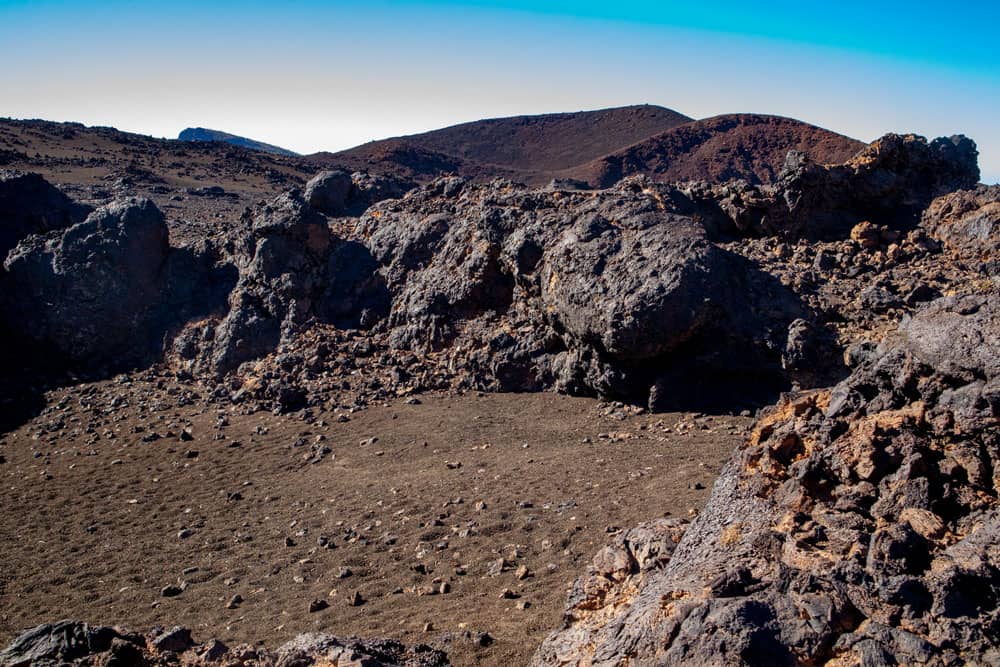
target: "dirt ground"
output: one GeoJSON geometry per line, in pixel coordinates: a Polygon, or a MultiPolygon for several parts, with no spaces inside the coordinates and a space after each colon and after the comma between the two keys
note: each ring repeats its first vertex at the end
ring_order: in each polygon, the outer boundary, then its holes
{"type": "Polygon", "coordinates": [[[687,516],[706,501],[713,479],[751,421],[745,417],[674,414],[646,415],[594,400],[553,395],[423,395],[419,403],[374,407],[355,413],[240,414],[238,405],[217,409],[192,390],[146,375],[52,391],[43,413],[0,439],[0,644],[34,624],[68,617],[144,630],[156,625],[188,625],[197,638],[276,645],[304,631],[326,631],[342,636],[387,636],[446,649],[455,665],[523,665],[546,634],[558,626],[568,586],[615,531],[661,515],[687,516]],[[311,603],[321,600],[330,606],[310,612],[311,603]]]}

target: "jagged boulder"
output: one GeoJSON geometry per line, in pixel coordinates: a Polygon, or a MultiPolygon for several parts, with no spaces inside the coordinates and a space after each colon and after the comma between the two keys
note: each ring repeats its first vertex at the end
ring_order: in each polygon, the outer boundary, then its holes
{"type": "Polygon", "coordinates": [[[535,655],[533,665],[616,664],[752,665],[995,664],[1000,658],[1000,507],[998,503],[1000,443],[1000,294],[994,292],[936,300],[907,321],[837,387],[790,395],[759,418],[750,437],[725,467],[704,510],[685,532],[668,562],[654,572],[633,572],[610,587],[586,587],[590,574],[575,586],[562,628],[551,635],[535,655]]]}
{"type": "Polygon", "coordinates": [[[921,224],[931,235],[942,243],[946,251],[959,258],[979,265],[983,273],[993,276],[1000,275],[1000,186],[994,185],[959,191],[940,197],[932,202],[923,215],[921,224]]]}
{"type": "Polygon", "coordinates": [[[125,357],[131,362],[148,354],[155,328],[154,313],[160,299],[160,283],[169,253],[168,232],[163,216],[149,200],[126,200],[104,207],[62,233],[27,238],[11,252],[5,263],[7,273],[5,319],[10,327],[27,339],[50,348],[76,365],[98,366],[125,357]]]}
{"type": "Polygon", "coordinates": [[[160,358],[166,336],[188,318],[211,310],[226,291],[226,276],[215,269],[215,252],[209,247],[177,249],[169,246],[168,230],[163,215],[150,200],[143,199],[120,200],[96,210],[84,220],[63,231],[31,236],[19,243],[7,256],[0,307],[4,330],[26,348],[17,363],[50,366],[57,362],[78,373],[93,374],[150,363],[160,358]]]}
{"type": "Polygon", "coordinates": [[[397,641],[385,639],[339,639],[331,635],[316,633],[301,635],[275,649],[242,645],[231,648],[218,640],[196,643],[187,628],[156,629],[144,635],[113,627],[92,626],[76,620],[65,620],[57,623],[41,625],[27,631],[15,639],[8,648],[0,652],[0,667],[55,667],[59,665],[143,665],[154,667],[182,664],[198,667],[221,664],[236,667],[309,667],[313,665],[364,665],[368,667],[447,667],[447,655],[424,645],[407,646],[397,641]]]}
{"type": "Polygon", "coordinates": [[[0,170],[0,263],[22,239],[32,234],[41,234],[51,231],[65,228],[83,219],[89,211],[87,207],[76,204],[38,174],[6,170],[0,170]]]}
{"type": "Polygon", "coordinates": [[[934,198],[957,190],[975,187],[979,179],[976,144],[962,135],[928,141],[921,136],[888,134],[874,142],[844,164],[822,165],[812,163],[802,154],[791,152],[784,168],[773,185],[752,185],[742,180],[719,185],[696,183],[680,186],[681,193],[690,199],[690,205],[710,230],[718,235],[776,235],[788,239],[817,239],[846,238],[856,224],[866,221],[896,229],[910,228],[917,223],[922,212],[934,198]]]}
{"type": "Polygon", "coordinates": [[[341,170],[320,172],[306,184],[304,196],[311,207],[327,215],[340,215],[344,212],[348,198],[353,187],[352,179],[350,174],[341,170]]]}
{"type": "Polygon", "coordinates": [[[775,367],[788,323],[801,313],[801,305],[788,292],[747,263],[709,243],[703,228],[690,218],[672,211],[643,178],[629,179],[608,190],[591,193],[531,190],[502,180],[480,186],[454,177],[440,179],[401,199],[374,206],[360,220],[357,232],[367,243],[392,298],[388,318],[376,328],[396,347],[451,355],[451,366],[465,370],[473,386],[509,390],[535,390],[547,388],[645,400],[652,384],[670,377],[675,386],[696,369],[703,380],[724,366],[729,376],[775,367]]]}
{"type": "Polygon", "coordinates": [[[358,215],[374,203],[388,199],[400,197],[416,185],[414,183],[396,177],[358,172],[351,174],[342,170],[327,170],[319,173],[305,185],[304,198],[312,208],[326,215],[337,216],[358,215]]]}
{"type": "Polygon", "coordinates": [[[344,241],[332,233],[324,217],[308,205],[299,191],[293,190],[244,215],[231,252],[239,278],[228,296],[228,306],[224,315],[192,323],[175,339],[170,356],[174,363],[190,371],[219,376],[234,370],[241,364],[271,353],[303,326],[312,321],[330,321],[346,326],[361,326],[361,321],[376,317],[370,310],[383,307],[382,289],[374,274],[375,265],[367,251],[358,243],[344,241]]]}

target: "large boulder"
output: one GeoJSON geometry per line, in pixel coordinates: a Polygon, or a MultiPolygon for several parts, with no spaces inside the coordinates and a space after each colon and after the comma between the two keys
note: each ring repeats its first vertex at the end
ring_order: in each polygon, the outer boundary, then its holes
{"type": "Polygon", "coordinates": [[[684,533],[669,559],[653,572],[633,567],[609,572],[598,563],[574,588],[561,629],[550,635],[533,658],[533,665],[616,664],[746,665],[995,664],[1000,660],[1000,506],[998,502],[1000,453],[1000,294],[994,292],[937,300],[903,323],[875,354],[836,387],[790,395],[759,418],[748,441],[738,449],[719,477],[707,506],[684,533]]]}
{"type": "Polygon", "coordinates": [[[311,207],[327,215],[340,215],[344,213],[353,185],[350,173],[340,170],[320,172],[306,184],[304,195],[306,200],[311,207]]]}
{"type": "Polygon", "coordinates": [[[665,206],[663,198],[642,179],[629,179],[608,190],[596,192],[536,191],[501,180],[479,186],[454,177],[440,179],[401,199],[377,205],[362,215],[357,232],[369,246],[392,297],[388,318],[375,329],[386,334],[392,345],[423,353],[441,353],[477,387],[507,390],[559,389],[577,393],[624,397],[645,401],[652,386],[669,374],[675,389],[687,377],[700,377],[706,385],[714,369],[734,377],[780,363],[768,349],[778,349],[789,322],[802,312],[792,295],[748,264],[710,243],[702,226],[665,206]]]}
{"type": "Polygon", "coordinates": [[[327,170],[319,173],[306,184],[303,196],[310,207],[326,215],[335,217],[358,215],[370,206],[380,201],[400,197],[416,185],[414,183],[397,177],[357,172],[351,174],[342,170],[327,170]]]}
{"type": "Polygon", "coordinates": [[[922,216],[921,224],[931,235],[942,243],[946,251],[960,259],[980,266],[987,275],[1000,275],[1000,185],[986,186],[982,185],[974,189],[962,190],[942,196],[932,202],[922,216]]]}
{"type": "Polygon", "coordinates": [[[164,217],[151,201],[134,199],[113,203],[96,211],[84,220],[61,233],[30,237],[11,251],[5,263],[8,274],[6,287],[7,307],[4,314],[10,327],[32,342],[43,345],[75,364],[95,366],[114,361],[135,361],[149,353],[153,333],[151,316],[160,299],[160,282],[169,254],[168,232],[164,217]]]}
{"type": "Polygon", "coordinates": [[[216,253],[212,247],[170,248],[166,219],[152,202],[145,199],[120,200],[96,210],[84,220],[60,232],[30,236],[19,243],[7,256],[0,297],[2,328],[24,348],[18,363],[39,367],[64,365],[61,370],[100,375],[109,371],[152,363],[160,357],[166,337],[187,318],[210,312],[232,285],[224,270],[215,269],[216,253]]]}
{"type": "Polygon", "coordinates": [[[41,234],[51,231],[65,228],[83,219],[89,211],[86,207],[76,204],[38,174],[6,170],[0,170],[0,263],[22,239],[32,234],[41,234]]]}
{"type": "Polygon", "coordinates": [[[173,342],[171,358],[175,364],[194,372],[205,372],[217,377],[235,370],[242,364],[273,352],[305,325],[314,321],[327,321],[343,326],[361,326],[361,320],[377,316],[368,314],[370,309],[384,308],[383,290],[374,274],[375,264],[362,245],[342,240],[331,231],[324,216],[310,206],[299,191],[292,190],[246,214],[232,244],[231,253],[238,276],[222,315],[192,323],[173,342]]]}

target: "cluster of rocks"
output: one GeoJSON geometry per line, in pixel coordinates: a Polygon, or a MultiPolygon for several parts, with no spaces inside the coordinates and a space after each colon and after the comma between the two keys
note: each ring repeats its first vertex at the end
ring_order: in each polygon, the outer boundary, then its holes
{"type": "MultiPolygon", "coordinates": [[[[396,368],[350,402],[359,403],[430,388],[448,387],[508,391],[556,390],[647,403],[654,409],[765,404],[791,382],[808,387],[843,370],[833,354],[811,353],[836,340],[825,305],[809,296],[841,259],[817,256],[813,282],[784,281],[749,251],[754,242],[720,244],[724,237],[767,234],[782,241],[865,232],[856,244],[867,250],[904,234],[933,195],[971,185],[978,176],[974,143],[963,137],[936,140],[888,135],[842,166],[817,166],[792,156],[776,185],[659,185],[637,176],[603,191],[533,190],[502,180],[478,185],[457,177],[444,177],[398,198],[406,184],[363,174],[323,171],[302,191],[292,190],[247,212],[226,240],[171,248],[162,214],[147,200],[124,200],[105,207],[60,234],[24,238],[6,260],[4,318],[13,334],[66,360],[75,372],[103,373],[164,358],[176,373],[217,383],[221,394],[297,410],[337,386],[327,359],[339,357],[331,342],[302,345],[302,336],[322,326],[338,331],[366,331],[367,345],[384,351],[379,366],[396,368]],[[355,224],[331,224],[328,216],[341,216],[367,208],[355,224]],[[419,382],[404,359],[420,359],[419,382]]],[[[882,264],[911,260],[920,239],[909,237],[885,250],[882,264]]],[[[873,285],[862,310],[892,301],[883,285],[873,285]]]]}
{"type": "Polygon", "coordinates": [[[56,623],[41,625],[24,633],[0,654],[0,664],[4,667],[75,665],[146,665],[150,667],[181,664],[197,667],[224,665],[231,667],[306,667],[313,665],[363,665],[373,667],[442,667],[448,664],[446,655],[425,645],[407,646],[393,640],[343,640],[327,634],[314,633],[301,635],[274,650],[246,645],[229,647],[219,640],[197,643],[187,627],[157,628],[144,635],[117,627],[92,626],[80,621],[65,620],[56,623]]]}
{"type": "Polygon", "coordinates": [[[988,293],[940,299],[919,310],[835,388],[790,394],[758,420],[751,435],[723,471],[703,512],[686,530],[658,524],[630,532],[596,557],[588,575],[574,585],[562,629],[550,636],[533,659],[536,665],[637,663],[739,665],[995,664],[1000,658],[1000,550],[1000,482],[996,474],[1000,458],[1000,296],[996,288],[988,293]]]}

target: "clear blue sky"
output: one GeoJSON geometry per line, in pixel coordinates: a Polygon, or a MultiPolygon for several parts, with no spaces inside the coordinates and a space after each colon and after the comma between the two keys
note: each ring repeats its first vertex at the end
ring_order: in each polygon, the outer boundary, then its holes
{"type": "Polygon", "coordinates": [[[190,125],[215,127],[306,152],[343,148],[365,141],[490,116],[576,110],[639,103],[659,104],[699,118],[730,112],[772,113],[796,117],[867,141],[891,130],[936,136],[963,132],[978,141],[984,181],[1000,181],[1000,47],[1000,2],[945,3],[843,0],[839,3],[777,2],[714,2],[469,0],[333,2],[154,2],[0,1],[0,115],[82,121],[167,137],[190,125]]]}

